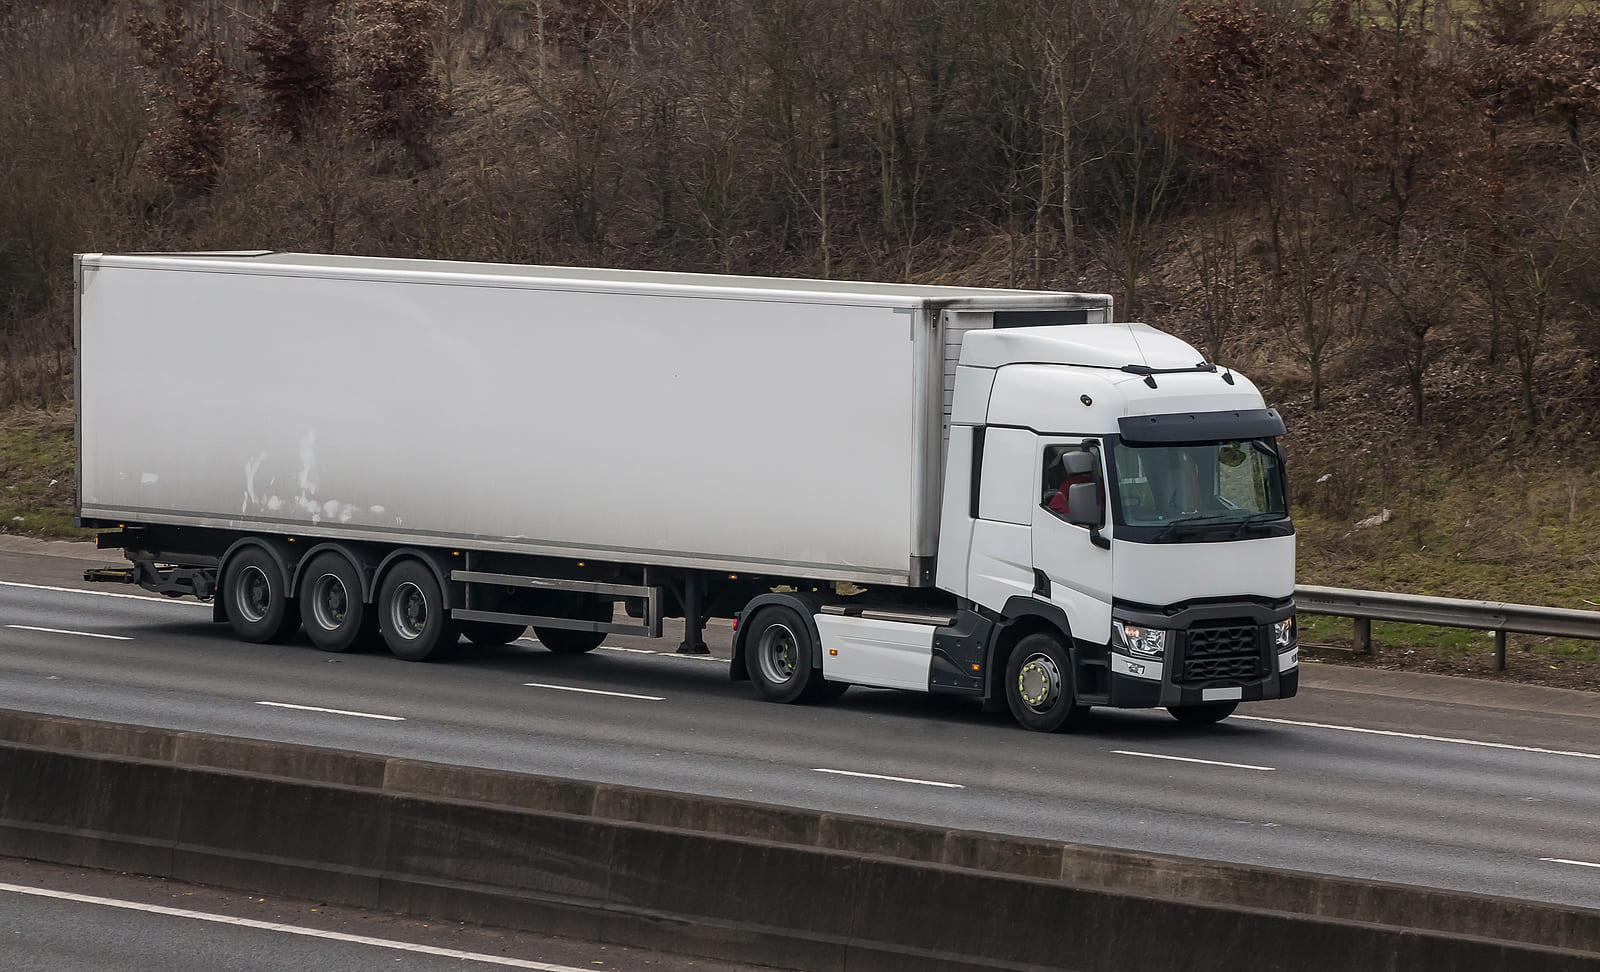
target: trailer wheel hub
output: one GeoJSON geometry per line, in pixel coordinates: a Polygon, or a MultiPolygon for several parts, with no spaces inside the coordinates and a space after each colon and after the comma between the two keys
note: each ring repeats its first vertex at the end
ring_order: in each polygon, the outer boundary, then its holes
{"type": "Polygon", "coordinates": [[[416,584],[408,581],[398,586],[392,599],[390,620],[392,628],[398,636],[408,641],[415,640],[423,635],[428,623],[428,610],[427,597],[416,584]]]}
{"type": "Polygon", "coordinates": [[[265,618],[271,605],[272,592],[270,580],[261,568],[251,564],[241,570],[237,583],[237,592],[234,599],[235,605],[245,620],[251,623],[259,623],[265,618]]]}
{"type": "Polygon", "coordinates": [[[335,631],[345,624],[348,611],[348,594],[341,579],[333,573],[325,573],[316,579],[313,589],[313,614],[318,624],[325,630],[335,631]]]}

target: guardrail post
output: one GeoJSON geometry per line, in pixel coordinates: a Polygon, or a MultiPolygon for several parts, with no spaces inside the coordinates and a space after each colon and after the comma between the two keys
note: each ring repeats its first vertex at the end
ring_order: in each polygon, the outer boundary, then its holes
{"type": "Polygon", "coordinates": [[[1495,633],[1495,670],[1503,672],[1506,668],[1507,631],[1499,628],[1495,633]]]}
{"type": "Polygon", "coordinates": [[[1370,657],[1373,653],[1373,646],[1371,634],[1371,619],[1359,617],[1353,620],[1353,647],[1356,653],[1370,657]]]}

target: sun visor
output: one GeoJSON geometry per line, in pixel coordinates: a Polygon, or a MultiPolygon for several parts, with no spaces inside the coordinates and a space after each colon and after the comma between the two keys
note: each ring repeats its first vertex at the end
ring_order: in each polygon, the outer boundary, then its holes
{"type": "Polygon", "coordinates": [[[1287,431],[1283,420],[1274,408],[1132,416],[1119,418],[1119,431],[1124,440],[1133,443],[1166,443],[1197,442],[1274,437],[1282,435],[1287,431]]]}

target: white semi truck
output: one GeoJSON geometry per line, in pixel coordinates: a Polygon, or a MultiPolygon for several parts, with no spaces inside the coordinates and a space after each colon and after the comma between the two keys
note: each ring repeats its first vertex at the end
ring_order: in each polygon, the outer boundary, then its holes
{"type": "Polygon", "coordinates": [[[529,629],[553,653],[588,652],[614,632],[661,636],[663,618],[684,618],[684,651],[700,650],[707,618],[735,619],[731,674],[775,702],[828,701],[852,685],[965,695],[1008,710],[1029,730],[1064,730],[1089,706],[1166,707],[1181,721],[1216,722],[1244,701],[1292,697],[1298,686],[1293,550],[1279,418],[1245,377],[1208,363],[1190,345],[1141,324],[1111,323],[1112,299],[1102,295],[253,252],[76,257],[78,518],[132,563],[89,576],[214,601],[214,616],[246,641],[282,641],[303,628],[313,645],[334,652],[380,641],[401,659],[433,659],[460,639],[505,644],[529,629]]]}

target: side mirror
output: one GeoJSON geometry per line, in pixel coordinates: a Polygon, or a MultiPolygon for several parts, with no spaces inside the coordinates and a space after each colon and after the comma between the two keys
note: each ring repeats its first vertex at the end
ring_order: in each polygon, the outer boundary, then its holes
{"type": "Polygon", "coordinates": [[[1086,451],[1074,451],[1065,453],[1061,460],[1065,473],[1070,476],[1090,475],[1096,472],[1096,464],[1094,456],[1086,451]]]}
{"type": "MultiPolygon", "coordinates": [[[[1100,499],[1100,486],[1093,482],[1070,485],[1067,492],[1067,521],[1078,526],[1099,527],[1104,521],[1104,513],[1100,499]]],[[[1079,453],[1075,455],[1083,455],[1088,458],[1087,454],[1079,453]]]]}

